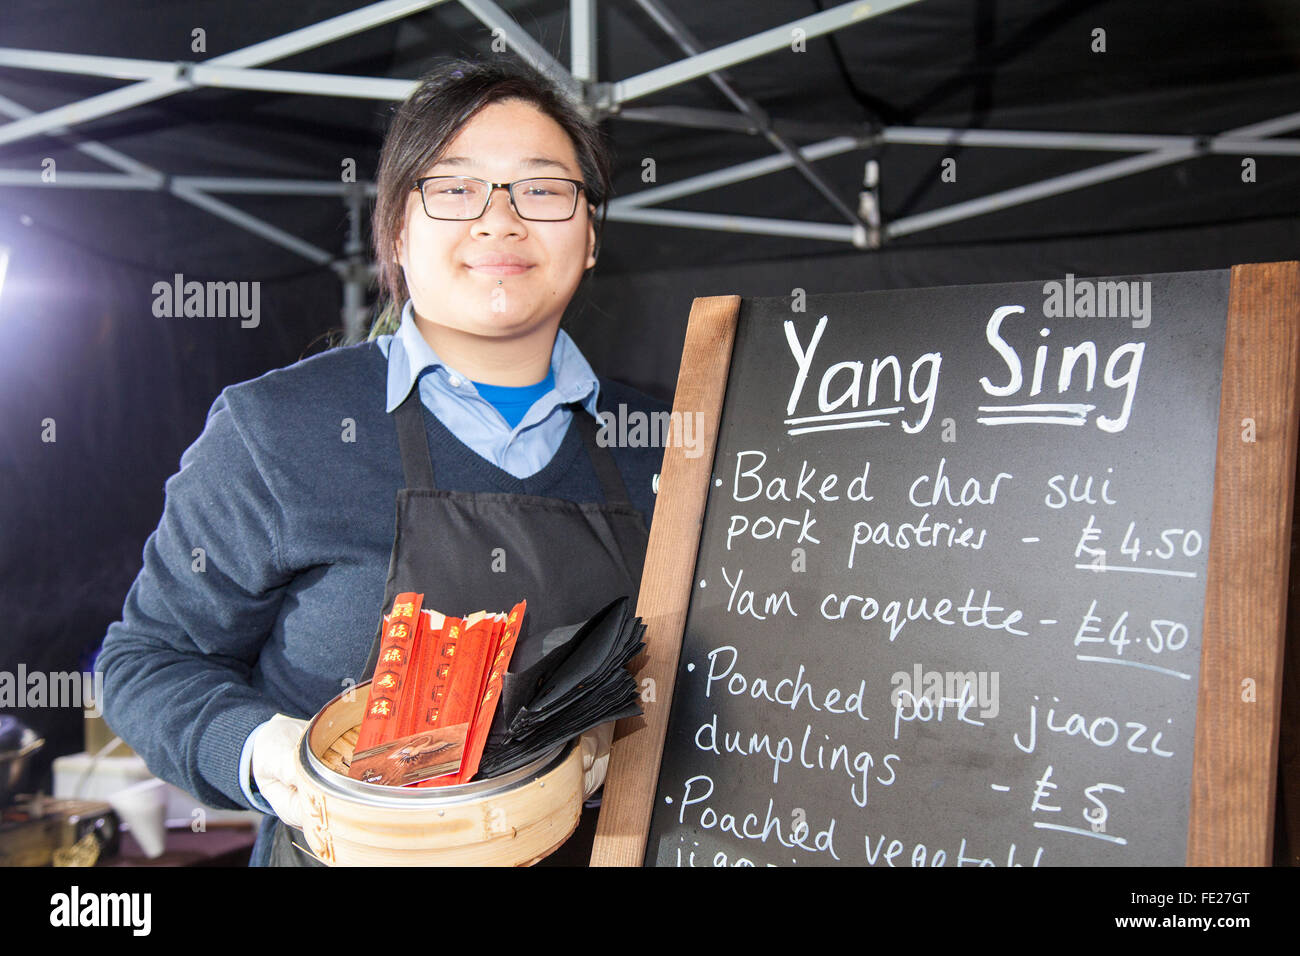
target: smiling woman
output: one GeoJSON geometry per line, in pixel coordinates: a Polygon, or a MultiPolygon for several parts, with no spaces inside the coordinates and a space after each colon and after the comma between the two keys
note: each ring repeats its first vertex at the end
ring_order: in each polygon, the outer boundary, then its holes
{"type": "MultiPolygon", "coordinates": [[[[559,323],[580,281],[595,263],[600,225],[595,214],[609,193],[609,159],[599,133],[547,80],[522,65],[451,62],[430,73],[397,111],[381,152],[372,232],[384,306],[367,342],[333,350],[224,390],[168,487],[163,519],[145,547],[144,566],[101,652],[108,722],[157,773],[215,807],[255,807],[267,814],[252,862],[299,866],[305,805],[295,757],[306,719],[373,670],[383,613],[400,592],[423,593],[425,606],[456,615],[528,604],[519,649],[553,629],[586,621],[614,599],[638,591],[662,446],[598,439],[600,416],[653,418],[665,405],[594,372],[559,323]]],[[[582,728],[588,794],[602,782],[612,723],[582,728]]],[[[511,715],[498,712],[492,733],[500,734],[511,715]]]]}
{"type": "Polygon", "coordinates": [[[414,308],[417,326],[436,352],[476,380],[498,385],[526,385],[543,379],[561,317],[585,270],[595,265],[594,210],[576,203],[579,168],[575,150],[561,126],[528,101],[512,99],[486,105],[448,145],[446,154],[424,169],[416,187],[407,192],[404,225],[394,244],[414,308]],[[525,219],[521,212],[519,190],[527,185],[528,213],[547,212],[558,204],[554,220],[525,219]],[[562,179],[537,179],[539,169],[562,179]],[[458,218],[434,218],[431,212],[458,218]],[[458,170],[475,179],[454,176],[458,170]]]}
{"type": "Polygon", "coordinates": [[[551,337],[584,272],[595,265],[601,222],[595,217],[610,192],[610,161],[598,129],[584,119],[569,100],[539,77],[508,66],[451,62],[428,76],[396,113],[380,159],[372,230],[382,295],[387,301],[370,337],[397,331],[404,304],[410,300],[418,328],[440,354],[457,355],[470,377],[484,360],[475,349],[474,336],[511,340],[491,362],[497,385],[525,385],[536,381],[537,348],[551,337]],[[520,210],[518,189],[502,185],[539,177],[568,179],[580,184],[562,219],[539,221],[530,209],[520,210]],[[443,208],[431,208],[430,193],[447,191],[426,177],[460,176],[478,179],[474,207],[458,210],[465,218],[443,218],[443,208]]]}

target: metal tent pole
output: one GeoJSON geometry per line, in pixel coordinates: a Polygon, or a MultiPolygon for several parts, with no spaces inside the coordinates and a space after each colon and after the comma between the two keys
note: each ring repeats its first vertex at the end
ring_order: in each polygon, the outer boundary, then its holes
{"type": "Polygon", "coordinates": [[[825,11],[784,24],[714,49],[614,83],[613,103],[621,104],[780,49],[790,47],[796,30],[802,31],[803,37],[810,39],[917,2],[917,0],[882,0],[872,4],[856,2],[844,3],[825,11]]]}
{"type": "Polygon", "coordinates": [[[597,60],[598,50],[595,0],[570,0],[570,71],[576,81],[586,84],[595,82],[597,75],[597,60]]]}
{"type": "Polygon", "coordinates": [[[855,239],[855,227],[847,224],[823,223],[799,220],[788,220],[670,210],[662,210],[631,206],[616,209],[611,206],[608,211],[608,220],[658,225],[665,225],[762,235],[774,235],[852,243],[855,239]]]}
{"type": "MultiPolygon", "coordinates": [[[[205,61],[208,66],[250,67],[283,58],[440,4],[447,0],[383,0],[374,4],[205,61]]],[[[0,146],[62,127],[69,127],[171,95],[191,86],[179,68],[171,79],[148,80],[13,121],[0,128],[0,146]]]]}
{"type": "MultiPolygon", "coordinates": [[[[40,171],[0,170],[0,184],[78,187],[91,186],[115,188],[166,189],[179,198],[319,264],[329,263],[334,257],[324,250],[194,188],[169,180],[166,174],[101,143],[87,142],[73,145],[80,151],[116,168],[123,170],[123,174],[65,172],[57,175],[54,184],[42,183],[40,171]],[[30,174],[34,179],[19,180],[15,173],[30,174]]],[[[30,110],[11,100],[0,96],[0,112],[19,117],[34,115],[30,110]]],[[[56,135],[66,133],[65,129],[56,128],[48,131],[56,135]]]]}
{"type": "Polygon", "coordinates": [[[492,0],[458,0],[462,6],[492,30],[500,30],[507,45],[533,67],[548,76],[559,85],[577,102],[583,102],[583,93],[581,85],[568,70],[536,41],[512,18],[492,0]]]}
{"type": "Polygon", "coordinates": [[[348,214],[348,235],[345,245],[346,260],[335,262],[333,266],[343,284],[343,299],[342,316],[346,344],[354,344],[362,341],[366,333],[366,293],[371,274],[370,264],[365,253],[363,237],[363,227],[366,198],[366,191],[356,184],[346,198],[348,214]]]}
{"type": "MultiPolygon", "coordinates": [[[[1179,162],[1198,155],[1201,150],[1192,146],[1160,150],[1103,164],[922,213],[896,220],[886,226],[889,236],[905,235],[1047,197],[1179,162]]],[[[1246,141],[1300,128],[1300,111],[1258,123],[1235,128],[1220,135],[1226,141],[1246,141]]]]}
{"type": "MultiPolygon", "coordinates": [[[[638,208],[700,192],[720,186],[742,181],[791,167],[794,163],[790,156],[782,153],[743,163],[669,183],[612,200],[609,204],[610,210],[619,209],[638,208]]],[[[800,150],[805,161],[814,161],[860,148],[865,144],[864,140],[847,137],[840,137],[804,147],[800,150]]]]}
{"type": "MultiPolygon", "coordinates": [[[[868,227],[839,196],[831,186],[803,157],[796,145],[776,131],[766,112],[751,98],[741,95],[720,72],[714,71],[708,74],[711,81],[742,113],[756,123],[766,139],[789,159],[791,165],[848,221],[859,228],[860,245],[867,246],[868,227]]],[[[700,55],[702,46],[685,25],[657,0],[637,0],[638,5],[653,18],[685,52],[691,55],[700,55]]]]}
{"type": "Polygon", "coordinates": [[[1300,155],[1300,141],[1264,141],[1256,139],[1245,139],[1227,134],[1209,137],[1183,135],[1127,134],[1056,131],[1025,131],[914,127],[883,127],[879,133],[882,142],[898,144],[975,147],[1136,152],[1191,148],[1216,153],[1234,154],[1254,153],[1276,155],[1300,155]]]}
{"type": "MultiPolygon", "coordinates": [[[[656,107],[621,107],[610,117],[614,119],[698,128],[715,129],[753,135],[759,135],[763,129],[752,119],[744,115],[726,111],[667,105],[656,107]]],[[[842,135],[862,136],[871,133],[870,128],[864,124],[842,123],[820,123],[769,117],[774,129],[783,136],[802,139],[826,139],[842,135]]]]}

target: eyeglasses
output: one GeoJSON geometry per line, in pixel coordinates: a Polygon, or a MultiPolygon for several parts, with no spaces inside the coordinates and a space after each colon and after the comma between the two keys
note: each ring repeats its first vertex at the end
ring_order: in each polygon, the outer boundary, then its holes
{"type": "Polygon", "coordinates": [[[561,178],[535,178],[506,183],[494,183],[469,176],[435,176],[416,179],[413,189],[420,191],[425,214],[434,219],[463,221],[477,219],[485,213],[492,194],[496,189],[506,189],[513,207],[520,218],[533,221],[566,221],[575,214],[579,192],[586,187],[581,181],[561,178]]]}

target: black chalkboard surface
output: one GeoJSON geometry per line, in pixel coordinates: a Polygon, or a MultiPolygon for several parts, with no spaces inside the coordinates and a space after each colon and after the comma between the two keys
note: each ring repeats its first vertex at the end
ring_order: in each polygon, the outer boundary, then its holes
{"type": "Polygon", "coordinates": [[[1185,863],[1229,278],[1226,271],[768,299],[745,299],[741,304],[645,859],[657,865],[1144,865],[1185,863]]]}

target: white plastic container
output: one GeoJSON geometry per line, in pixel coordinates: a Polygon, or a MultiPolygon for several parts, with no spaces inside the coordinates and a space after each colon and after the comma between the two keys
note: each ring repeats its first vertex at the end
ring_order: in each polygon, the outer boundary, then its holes
{"type": "MultiPolygon", "coordinates": [[[[53,762],[53,796],[57,798],[107,801],[112,796],[128,787],[154,778],[141,756],[102,756],[95,765],[92,754],[83,752],[56,758],[53,762]]],[[[211,808],[200,803],[191,795],[168,783],[166,787],[166,819],[168,824],[190,826],[197,819],[203,820],[204,825],[231,823],[259,823],[263,815],[255,810],[230,810],[211,808]],[[203,811],[200,817],[194,813],[195,809],[203,811]]]]}

